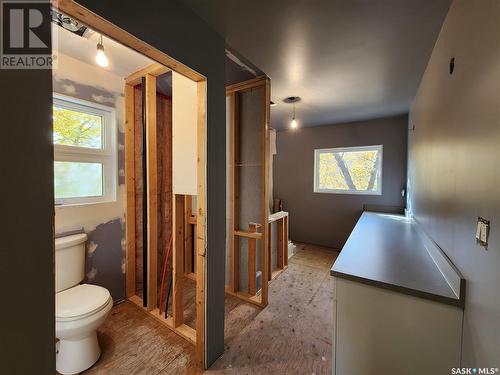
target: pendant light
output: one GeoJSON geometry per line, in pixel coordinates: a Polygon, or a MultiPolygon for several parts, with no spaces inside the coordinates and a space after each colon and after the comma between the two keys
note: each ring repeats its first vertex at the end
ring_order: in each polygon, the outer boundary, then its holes
{"type": "Polygon", "coordinates": [[[100,41],[97,45],[97,51],[96,58],[95,58],[98,65],[102,67],[107,67],[109,63],[104,51],[103,41],[102,38],[102,33],[100,36],[100,41]]]}
{"type": "Polygon", "coordinates": [[[295,117],[295,103],[293,103],[293,112],[292,119],[290,123],[290,127],[293,129],[296,129],[298,125],[295,117]]]}
{"type": "Polygon", "coordinates": [[[297,96],[291,96],[283,100],[286,103],[288,103],[293,105],[293,109],[292,116],[290,123],[290,127],[292,130],[298,128],[298,122],[296,118],[295,105],[295,104],[301,100],[301,98],[297,96]]]}

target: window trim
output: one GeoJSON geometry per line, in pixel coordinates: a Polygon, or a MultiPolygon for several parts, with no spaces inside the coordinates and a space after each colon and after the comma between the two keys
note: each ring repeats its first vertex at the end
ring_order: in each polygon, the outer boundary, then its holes
{"type": "Polygon", "coordinates": [[[53,144],[54,150],[54,162],[58,161],[65,162],[100,163],[103,169],[103,194],[100,196],[61,198],[56,199],[54,195],[55,206],[62,206],[83,205],[116,201],[117,179],[117,136],[116,113],[115,108],[92,102],[60,94],[53,93],[53,106],[59,107],[100,116],[102,117],[102,143],[100,149],[95,149],[88,147],[83,147],[53,144]]]}
{"type": "Polygon", "coordinates": [[[383,195],[383,189],[382,182],[383,180],[383,145],[370,145],[366,146],[343,147],[335,148],[314,149],[314,168],[313,193],[339,194],[360,195],[383,195]],[[362,151],[371,151],[376,150],[380,152],[379,167],[380,172],[377,178],[377,186],[379,187],[378,191],[364,191],[337,189],[319,189],[319,175],[318,171],[319,165],[319,156],[323,153],[353,152],[362,151]]]}

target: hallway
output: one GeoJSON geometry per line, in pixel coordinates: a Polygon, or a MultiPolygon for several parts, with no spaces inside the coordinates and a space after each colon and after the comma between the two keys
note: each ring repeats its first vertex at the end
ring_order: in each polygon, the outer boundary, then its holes
{"type": "MultiPolygon", "coordinates": [[[[298,251],[289,261],[289,267],[276,279],[270,283],[270,304],[262,310],[230,296],[226,296],[225,352],[206,373],[212,374],[273,374],[277,373],[296,374],[329,374],[331,367],[332,329],[333,278],[329,276],[329,270],[338,253],[332,249],[316,246],[298,244],[298,251]]],[[[115,307],[98,333],[103,355],[97,364],[83,374],[195,374],[200,372],[196,369],[194,347],[128,301],[115,307]]]]}

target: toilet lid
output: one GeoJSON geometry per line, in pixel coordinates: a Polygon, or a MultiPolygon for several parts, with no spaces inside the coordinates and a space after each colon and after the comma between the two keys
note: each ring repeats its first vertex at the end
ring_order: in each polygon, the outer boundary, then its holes
{"type": "Polygon", "coordinates": [[[108,290],[99,286],[86,284],[82,284],[60,292],[56,294],[56,318],[72,318],[88,314],[103,307],[110,300],[110,294],[108,290]]]}

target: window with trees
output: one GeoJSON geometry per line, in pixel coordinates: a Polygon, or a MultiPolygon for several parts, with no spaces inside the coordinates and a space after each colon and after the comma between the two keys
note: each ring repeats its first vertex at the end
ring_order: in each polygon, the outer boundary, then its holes
{"type": "Polygon", "coordinates": [[[60,95],[55,95],[53,101],[53,132],[54,154],[54,185],[56,205],[85,204],[112,201],[116,199],[116,137],[115,110],[109,107],[60,95]]]}
{"type": "Polygon", "coordinates": [[[370,146],[341,148],[321,149],[316,149],[314,155],[314,192],[325,193],[364,194],[378,195],[382,194],[382,167],[383,145],[370,146]]]}

